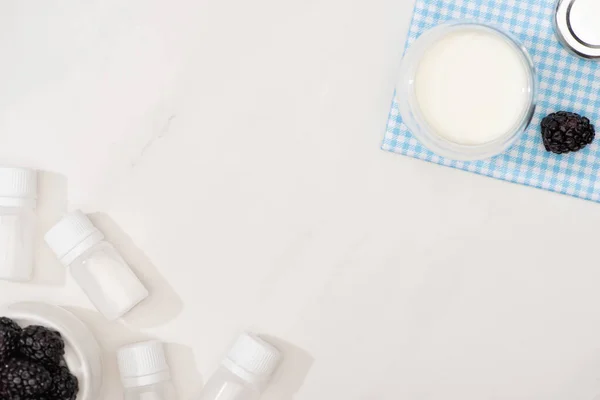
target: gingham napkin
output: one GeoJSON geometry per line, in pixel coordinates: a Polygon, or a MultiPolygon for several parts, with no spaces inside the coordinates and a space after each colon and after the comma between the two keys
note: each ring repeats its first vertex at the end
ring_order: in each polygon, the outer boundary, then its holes
{"type": "Polygon", "coordinates": [[[530,126],[521,139],[505,153],[486,161],[464,162],[450,160],[437,156],[426,149],[410,134],[399,115],[397,103],[394,98],[382,149],[443,165],[465,170],[492,177],[600,202],[600,63],[581,59],[568,53],[557,40],[552,27],[555,4],[555,0],[417,0],[407,42],[407,47],[423,32],[445,21],[460,19],[475,20],[494,24],[514,34],[528,50],[537,69],[539,85],[537,110],[530,126]],[[539,126],[541,119],[547,114],[560,110],[576,112],[586,116],[597,126],[597,137],[593,143],[577,153],[558,155],[546,152],[543,145],[539,126]]]}

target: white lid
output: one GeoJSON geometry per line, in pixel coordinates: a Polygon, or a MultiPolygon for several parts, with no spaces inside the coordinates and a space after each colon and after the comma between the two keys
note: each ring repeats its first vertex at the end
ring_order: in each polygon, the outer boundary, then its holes
{"type": "Polygon", "coordinates": [[[558,36],[561,41],[566,47],[582,57],[592,59],[600,59],[600,25],[596,22],[600,13],[600,2],[597,0],[559,0],[556,12],[555,23],[558,36]]]}
{"type": "Polygon", "coordinates": [[[241,378],[249,382],[254,383],[268,380],[279,364],[281,357],[279,350],[253,333],[242,333],[230,350],[222,365],[241,378]]]}
{"type": "Polygon", "coordinates": [[[169,380],[170,376],[169,367],[165,355],[163,343],[156,340],[136,343],[122,347],[118,351],[117,357],[122,382],[126,388],[150,385],[169,380]]]}
{"type": "Polygon", "coordinates": [[[15,207],[22,206],[29,204],[35,208],[35,200],[37,196],[37,172],[31,169],[7,167],[0,167],[0,206],[15,207]]]}
{"type": "Polygon", "coordinates": [[[85,214],[80,211],[76,211],[67,215],[49,230],[45,235],[45,241],[64,265],[68,265],[86,251],[103,240],[104,236],[93,224],[85,214]]]}

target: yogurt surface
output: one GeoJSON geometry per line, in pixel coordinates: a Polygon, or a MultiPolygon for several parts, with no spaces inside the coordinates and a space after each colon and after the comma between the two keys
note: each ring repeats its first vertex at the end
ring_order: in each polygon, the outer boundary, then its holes
{"type": "Polygon", "coordinates": [[[531,95],[530,90],[532,84],[526,59],[514,43],[500,33],[490,28],[464,26],[454,30],[435,42],[424,53],[417,67],[414,84],[416,97],[420,111],[431,128],[440,136],[450,141],[464,145],[477,145],[491,142],[517,129],[528,111],[531,95]]]}

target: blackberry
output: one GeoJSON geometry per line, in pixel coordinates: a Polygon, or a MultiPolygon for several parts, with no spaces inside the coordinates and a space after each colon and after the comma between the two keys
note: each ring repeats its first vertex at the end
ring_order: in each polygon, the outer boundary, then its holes
{"type": "Polygon", "coordinates": [[[71,374],[68,368],[63,366],[49,368],[52,379],[52,384],[45,396],[50,399],[65,400],[75,400],[79,389],[78,380],[75,376],[71,374]]]}
{"type": "Polygon", "coordinates": [[[52,383],[52,378],[48,370],[39,364],[29,360],[23,359],[13,359],[0,365],[0,385],[7,398],[12,400],[32,398],[37,398],[51,387],[52,383]]]}
{"type": "Polygon", "coordinates": [[[19,352],[25,357],[46,365],[58,365],[64,354],[64,343],[59,332],[40,326],[32,325],[23,329],[19,338],[19,352]]]}
{"type": "Polygon", "coordinates": [[[35,397],[24,396],[7,392],[0,392],[0,399],[5,400],[57,400],[46,396],[45,394],[39,395],[33,396],[35,397]]]}
{"type": "Polygon", "coordinates": [[[580,150],[593,141],[595,137],[595,128],[588,118],[583,117],[578,114],[570,112],[561,111],[549,115],[544,118],[541,123],[542,137],[546,150],[558,154],[573,152],[580,150]]]}
{"type": "Polygon", "coordinates": [[[14,321],[9,318],[4,317],[0,317],[0,362],[6,360],[16,349],[21,329],[14,321]]]}
{"type": "MultiPolygon", "coordinates": [[[[0,399],[5,400],[34,400],[34,399],[16,394],[9,393],[8,391],[0,391],[0,399]]],[[[51,400],[41,397],[36,397],[35,400],[51,400]]]]}

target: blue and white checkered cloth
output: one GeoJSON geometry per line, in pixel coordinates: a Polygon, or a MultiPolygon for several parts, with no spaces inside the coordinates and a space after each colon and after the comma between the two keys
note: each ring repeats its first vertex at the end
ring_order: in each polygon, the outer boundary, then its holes
{"type": "Polygon", "coordinates": [[[513,33],[528,50],[537,68],[539,84],[537,111],[529,128],[518,142],[505,153],[489,160],[470,162],[453,161],[437,156],[422,146],[409,132],[400,117],[397,103],[394,98],[382,149],[391,151],[427,161],[505,180],[600,202],[600,63],[581,59],[568,53],[557,40],[553,30],[554,0],[417,0],[407,42],[407,47],[423,32],[445,21],[460,19],[475,20],[493,24],[513,33]],[[598,127],[598,138],[593,143],[577,153],[557,155],[548,152],[543,148],[539,124],[544,115],[561,110],[576,112],[586,116],[598,127]]]}

